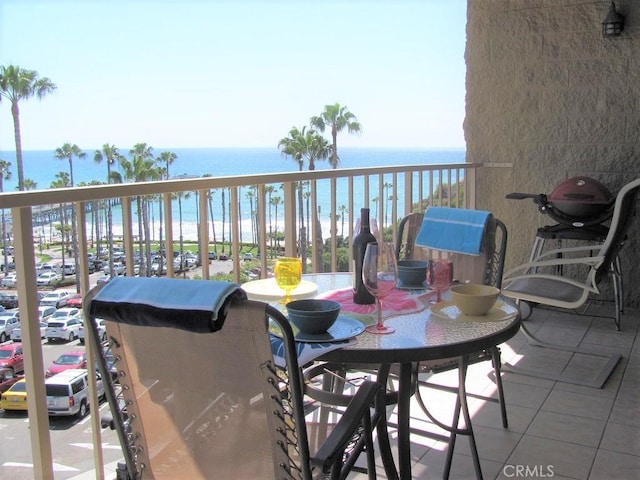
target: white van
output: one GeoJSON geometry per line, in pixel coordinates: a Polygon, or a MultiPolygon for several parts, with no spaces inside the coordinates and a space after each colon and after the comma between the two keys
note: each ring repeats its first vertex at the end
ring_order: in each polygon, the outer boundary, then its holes
{"type": "MultiPolygon", "coordinates": [[[[89,394],[88,373],[86,369],[68,369],[45,380],[48,414],[51,416],[67,416],[76,415],[81,419],[87,414],[90,403],[89,394]]],[[[98,397],[100,399],[105,397],[104,387],[100,378],[96,381],[98,397]]]]}

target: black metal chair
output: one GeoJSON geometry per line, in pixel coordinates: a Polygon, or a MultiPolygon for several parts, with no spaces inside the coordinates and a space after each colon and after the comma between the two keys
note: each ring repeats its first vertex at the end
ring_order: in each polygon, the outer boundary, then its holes
{"type": "Polygon", "coordinates": [[[246,300],[244,293],[238,286],[224,282],[154,278],[117,277],[103,287],[92,290],[85,298],[85,313],[88,320],[104,318],[117,374],[113,381],[93,320],[88,322],[92,344],[97,347],[99,368],[107,384],[106,393],[125,458],[117,478],[287,478],[345,478],[360,452],[366,451],[369,478],[376,478],[371,425],[377,421],[373,404],[380,401],[381,388],[373,382],[364,382],[335,426],[319,425],[313,428],[306,424],[302,377],[298,364],[293,333],[287,319],[276,309],[264,303],[246,300]],[[269,334],[271,321],[281,331],[282,339],[269,334]]]}

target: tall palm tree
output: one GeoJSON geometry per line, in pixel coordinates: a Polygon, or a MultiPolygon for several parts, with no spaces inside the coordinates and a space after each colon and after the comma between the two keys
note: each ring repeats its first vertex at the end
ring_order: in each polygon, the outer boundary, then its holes
{"type": "Polygon", "coordinates": [[[337,103],[330,105],[325,105],[325,109],[319,116],[315,116],[311,118],[310,122],[312,126],[323,132],[330,127],[331,131],[332,145],[332,151],[330,161],[333,169],[336,169],[339,163],[339,158],[337,150],[337,134],[346,128],[349,134],[361,134],[362,128],[356,117],[353,113],[349,112],[347,106],[341,106],[337,103]]]}
{"type": "MultiPolygon", "coordinates": [[[[67,227],[68,223],[66,219],[66,210],[63,203],[59,204],[60,214],[60,227],[62,254],[62,265],[65,265],[65,255],[68,243],[68,237],[65,241],[65,233],[67,233],[67,227]]],[[[55,175],[56,180],[50,183],[50,188],[66,188],[71,186],[69,175],[67,172],[61,171],[55,175]]],[[[64,279],[66,269],[62,268],[62,276],[64,279]]]]}
{"type": "MultiPolygon", "coordinates": [[[[120,163],[121,158],[125,158],[120,153],[116,146],[106,143],[102,145],[102,150],[96,150],[94,154],[94,162],[99,163],[105,162],[107,167],[107,184],[118,183],[113,174],[118,172],[112,172],[111,167],[120,163]]],[[[110,199],[107,199],[107,247],[109,252],[113,252],[113,225],[112,204],[110,199]]],[[[109,270],[111,273],[114,269],[113,258],[109,253],[109,270]]],[[[97,248],[97,252],[100,252],[100,238],[98,235],[97,248]]]]}
{"type": "MultiPolygon", "coordinates": [[[[153,180],[161,180],[162,170],[156,166],[156,161],[153,153],[153,149],[145,143],[137,143],[130,151],[131,161],[124,157],[120,158],[120,165],[123,171],[125,180],[136,182],[141,182],[153,180]]],[[[141,256],[144,251],[146,262],[142,263],[140,275],[149,275],[151,271],[146,267],[151,265],[151,254],[150,245],[149,224],[146,203],[146,197],[136,196],[138,219],[139,240],[141,256]]]]}
{"type": "Polygon", "coordinates": [[[16,155],[18,179],[18,189],[21,191],[25,189],[24,184],[24,177],[19,112],[19,102],[33,97],[34,95],[41,99],[46,95],[53,92],[57,87],[49,78],[45,77],[40,78],[37,72],[33,70],[27,70],[15,65],[8,65],[6,66],[0,66],[0,98],[5,97],[11,102],[11,109],[14,126],[14,132],[16,148],[16,155]]]}
{"type": "MultiPolygon", "coordinates": [[[[1,232],[2,236],[3,253],[4,259],[4,269],[5,275],[8,271],[8,259],[7,246],[6,227],[5,210],[4,207],[1,211],[2,219],[2,228],[1,232]]],[[[4,160],[0,160],[0,192],[3,192],[3,184],[5,180],[10,180],[12,175],[10,170],[12,163],[4,160]]]]}
{"type": "MultiPolygon", "coordinates": [[[[73,157],[86,158],[86,153],[81,150],[76,144],[65,143],[62,147],[57,148],[55,152],[54,157],[62,160],[66,159],[69,163],[69,172],[70,186],[74,188],[73,163],[73,157]]],[[[72,216],[71,220],[72,240],[72,245],[75,271],[79,271],[78,260],[77,231],[76,213],[75,210],[75,204],[72,204],[72,216]]],[[[79,282],[76,282],[76,287],[79,294],[80,287],[79,282]]]]}
{"type": "MultiPolygon", "coordinates": [[[[303,170],[305,159],[307,160],[309,170],[315,170],[315,162],[319,160],[325,160],[330,156],[331,148],[327,141],[318,133],[312,129],[307,130],[306,126],[299,129],[294,126],[289,132],[287,137],[282,138],[278,143],[278,147],[281,151],[283,155],[291,157],[298,165],[300,171],[303,170]]],[[[303,197],[303,189],[301,183],[297,187],[299,227],[299,247],[303,268],[303,272],[307,273],[307,236],[304,218],[303,197]]]]}
{"type": "MultiPolygon", "coordinates": [[[[171,164],[173,164],[177,157],[176,153],[165,151],[160,153],[156,160],[160,164],[164,164],[164,167],[162,169],[163,178],[168,180],[170,177],[169,168],[171,164]]],[[[159,195],[159,241],[160,249],[163,250],[163,222],[164,222],[162,210],[163,200],[164,199],[163,195],[159,195]]]]}

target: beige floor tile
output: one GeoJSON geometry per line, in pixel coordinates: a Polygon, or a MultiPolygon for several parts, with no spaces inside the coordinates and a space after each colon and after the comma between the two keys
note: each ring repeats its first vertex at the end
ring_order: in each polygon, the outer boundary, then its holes
{"type": "Polygon", "coordinates": [[[586,480],[596,453],[596,449],[589,447],[542,438],[525,435],[507,462],[508,465],[529,467],[531,469],[538,468],[545,472],[552,472],[556,475],[582,480],[586,480]]]}
{"type": "Polygon", "coordinates": [[[599,420],[607,420],[613,406],[613,400],[608,398],[596,397],[587,397],[578,393],[568,392],[554,389],[544,403],[541,410],[594,419],[599,420]]]}
{"type": "Polygon", "coordinates": [[[533,420],[526,433],[528,435],[582,445],[594,447],[598,447],[607,422],[600,420],[596,420],[551,412],[540,411],[533,420]]]}
{"type": "Polygon", "coordinates": [[[605,450],[599,450],[596,457],[591,473],[588,480],[637,480],[640,470],[640,456],[629,455],[605,450]]]}
{"type": "Polygon", "coordinates": [[[608,450],[640,456],[640,429],[635,425],[612,423],[608,423],[600,448],[608,450]]]}

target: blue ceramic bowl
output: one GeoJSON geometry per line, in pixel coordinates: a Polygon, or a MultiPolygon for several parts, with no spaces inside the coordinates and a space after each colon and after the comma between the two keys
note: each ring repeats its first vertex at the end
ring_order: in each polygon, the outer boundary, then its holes
{"type": "Polygon", "coordinates": [[[325,333],[335,322],[338,317],[341,307],[339,303],[330,300],[314,299],[293,300],[286,305],[289,321],[299,329],[299,331],[305,334],[320,334],[325,333]]]}
{"type": "Polygon", "coordinates": [[[426,279],[427,262],[418,260],[402,260],[398,262],[398,278],[402,286],[422,286],[426,279]]]}

